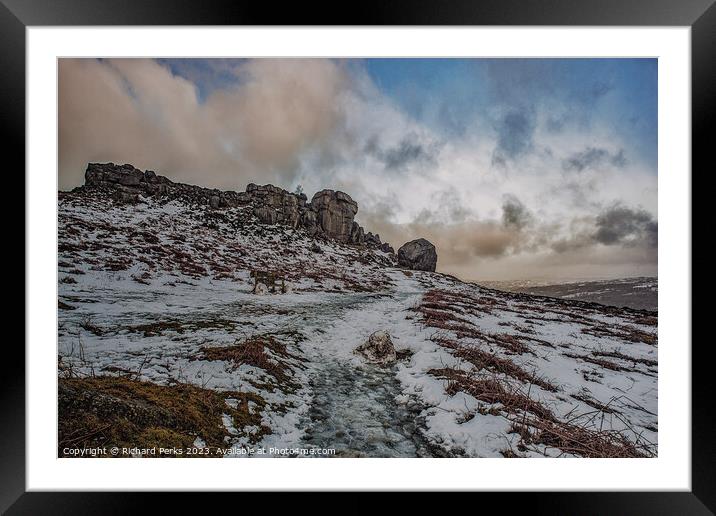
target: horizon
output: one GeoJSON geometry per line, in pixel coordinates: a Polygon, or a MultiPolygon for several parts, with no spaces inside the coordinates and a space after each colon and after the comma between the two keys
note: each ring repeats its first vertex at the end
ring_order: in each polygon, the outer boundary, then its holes
{"type": "Polygon", "coordinates": [[[355,220],[396,247],[419,236],[429,239],[438,248],[438,270],[468,281],[582,281],[657,276],[656,59],[287,59],[59,59],[59,189],[70,189],[83,183],[82,161],[129,163],[141,169],[152,169],[174,181],[210,188],[237,189],[242,183],[273,184],[292,192],[300,185],[307,193],[327,188],[347,192],[360,206],[355,220]]]}

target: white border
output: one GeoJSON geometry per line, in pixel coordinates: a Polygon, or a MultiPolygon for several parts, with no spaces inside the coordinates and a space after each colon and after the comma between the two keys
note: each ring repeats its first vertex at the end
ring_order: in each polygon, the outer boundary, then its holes
{"type": "Polygon", "coordinates": [[[27,32],[27,254],[28,258],[26,327],[27,387],[27,490],[148,490],[309,489],[313,488],[539,490],[690,490],[690,261],[690,28],[170,28],[31,28],[27,32]],[[433,459],[247,460],[101,459],[56,459],[56,277],[57,139],[56,60],[57,56],[320,56],[359,57],[376,56],[531,57],[628,56],[659,57],[659,279],[660,301],[659,334],[659,457],[654,459],[433,459]]]}

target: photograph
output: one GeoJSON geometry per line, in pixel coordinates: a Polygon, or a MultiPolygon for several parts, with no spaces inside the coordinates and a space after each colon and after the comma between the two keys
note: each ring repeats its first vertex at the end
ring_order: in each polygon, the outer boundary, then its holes
{"type": "Polygon", "coordinates": [[[57,58],[58,147],[57,162],[57,457],[68,458],[488,458],[658,458],[658,58],[57,58]]]}

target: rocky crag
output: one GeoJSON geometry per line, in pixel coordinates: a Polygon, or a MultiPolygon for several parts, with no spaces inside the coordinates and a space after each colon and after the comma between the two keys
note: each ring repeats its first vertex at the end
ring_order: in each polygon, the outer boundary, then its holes
{"type": "Polygon", "coordinates": [[[295,228],[302,227],[314,238],[358,245],[381,250],[394,255],[394,249],[386,242],[381,242],[379,235],[365,231],[354,219],[358,209],[357,203],[346,193],[327,189],[317,192],[309,202],[305,193],[292,193],[270,184],[264,185],[249,184],[244,192],[224,191],[175,182],[150,170],[142,171],[129,164],[119,165],[112,163],[89,163],[85,175],[85,185],[79,189],[101,189],[111,191],[115,200],[125,203],[138,203],[142,197],[164,197],[207,206],[215,210],[252,205],[253,213],[261,223],[270,225],[281,224],[295,228]]]}

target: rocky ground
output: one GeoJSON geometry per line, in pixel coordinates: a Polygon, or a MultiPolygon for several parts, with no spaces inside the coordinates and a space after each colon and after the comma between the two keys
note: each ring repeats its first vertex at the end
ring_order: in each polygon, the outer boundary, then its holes
{"type": "Polygon", "coordinates": [[[656,313],[493,290],[438,273],[398,268],[396,255],[377,238],[358,231],[342,209],[323,211],[306,202],[294,224],[289,206],[283,220],[274,221],[253,202],[226,202],[221,195],[176,195],[145,191],[139,178],[129,191],[105,183],[59,195],[58,454],[71,447],[107,446],[189,448],[198,456],[246,457],[245,450],[270,450],[269,455],[288,456],[299,450],[333,450],[329,456],[422,457],[639,457],[657,454],[657,322],[656,313]],[[285,279],[286,293],[254,294],[251,271],[270,270],[285,279]],[[354,351],[380,331],[386,332],[394,349],[384,361],[354,351]]]}

